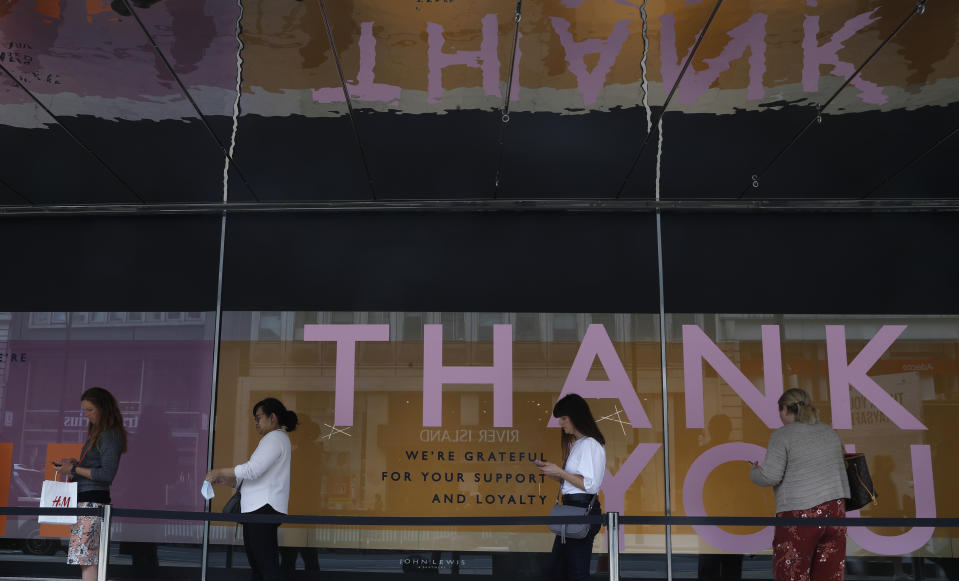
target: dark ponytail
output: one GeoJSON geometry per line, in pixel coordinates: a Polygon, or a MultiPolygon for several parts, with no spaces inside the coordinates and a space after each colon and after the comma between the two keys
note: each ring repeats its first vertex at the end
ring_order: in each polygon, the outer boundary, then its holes
{"type": "Polygon", "coordinates": [[[253,407],[253,414],[255,415],[258,409],[267,415],[275,414],[279,425],[284,427],[287,432],[291,432],[295,430],[298,423],[298,417],[295,412],[286,408],[282,402],[275,398],[271,397],[257,402],[253,407]]]}

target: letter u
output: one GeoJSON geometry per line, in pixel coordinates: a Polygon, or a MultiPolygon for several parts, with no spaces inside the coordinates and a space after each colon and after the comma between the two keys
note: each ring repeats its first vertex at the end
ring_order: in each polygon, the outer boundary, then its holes
{"type": "MultiPolygon", "coordinates": [[[[919,549],[929,541],[935,531],[934,527],[915,527],[901,535],[891,536],[880,535],[864,527],[848,527],[848,536],[863,548],[874,553],[885,555],[902,555],[919,549]]],[[[916,518],[936,518],[936,509],[930,445],[910,445],[915,498],[915,510],[916,518]]],[[[847,512],[847,517],[856,518],[860,516],[860,510],[847,512]]],[[[854,451],[855,447],[849,444],[846,451],[854,451]]]]}

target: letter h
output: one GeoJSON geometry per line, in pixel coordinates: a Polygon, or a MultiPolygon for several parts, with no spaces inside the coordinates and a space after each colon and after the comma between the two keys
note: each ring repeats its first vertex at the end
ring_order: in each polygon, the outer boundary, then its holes
{"type": "Polygon", "coordinates": [[[444,366],[442,362],[442,324],[426,324],[424,328],[423,414],[423,427],[442,426],[442,384],[492,384],[494,394],[493,427],[509,427],[513,426],[512,415],[512,329],[510,324],[498,324],[493,326],[493,365],[489,367],[469,366],[444,366]]]}

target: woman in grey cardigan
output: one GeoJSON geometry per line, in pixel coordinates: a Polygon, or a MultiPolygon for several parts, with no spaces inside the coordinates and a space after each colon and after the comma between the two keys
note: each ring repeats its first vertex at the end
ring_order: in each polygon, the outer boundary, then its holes
{"type": "MultiPolygon", "coordinates": [[[[845,498],[849,498],[849,487],[844,464],[842,443],[834,429],[818,421],[818,414],[807,391],[792,388],[779,397],[779,412],[784,425],[772,433],[763,464],[753,463],[749,478],[757,485],[774,487],[777,517],[820,518],[841,518],[845,516],[845,498]]],[[[790,526],[777,526],[773,540],[775,580],[790,579],[799,581],[843,579],[845,565],[846,527],[790,526]]]]}
{"type": "MultiPolygon", "coordinates": [[[[69,473],[77,484],[77,508],[99,507],[111,503],[110,486],[118,470],[120,456],[127,449],[127,435],[117,401],[109,391],[100,387],[91,387],[81,394],[81,410],[89,422],[87,439],[81,450],[81,459],[67,458],[52,463],[58,471],[69,473]]],[[[66,563],[81,566],[82,581],[95,581],[97,577],[101,526],[103,518],[95,516],[79,516],[72,528],[66,563]]]]}

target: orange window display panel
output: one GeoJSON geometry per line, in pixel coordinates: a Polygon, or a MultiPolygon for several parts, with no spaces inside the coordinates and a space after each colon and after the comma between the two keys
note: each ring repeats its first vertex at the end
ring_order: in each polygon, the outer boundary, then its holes
{"type": "MultiPolygon", "coordinates": [[[[44,475],[44,480],[54,480],[57,475],[55,469],[50,462],[64,458],[79,458],[82,450],[82,444],[65,444],[55,443],[47,445],[46,459],[44,475]]],[[[41,537],[48,537],[65,538],[70,536],[70,525],[57,525],[41,524],[39,533],[41,537]]],[[[58,477],[63,478],[62,474],[58,477]]]]}

